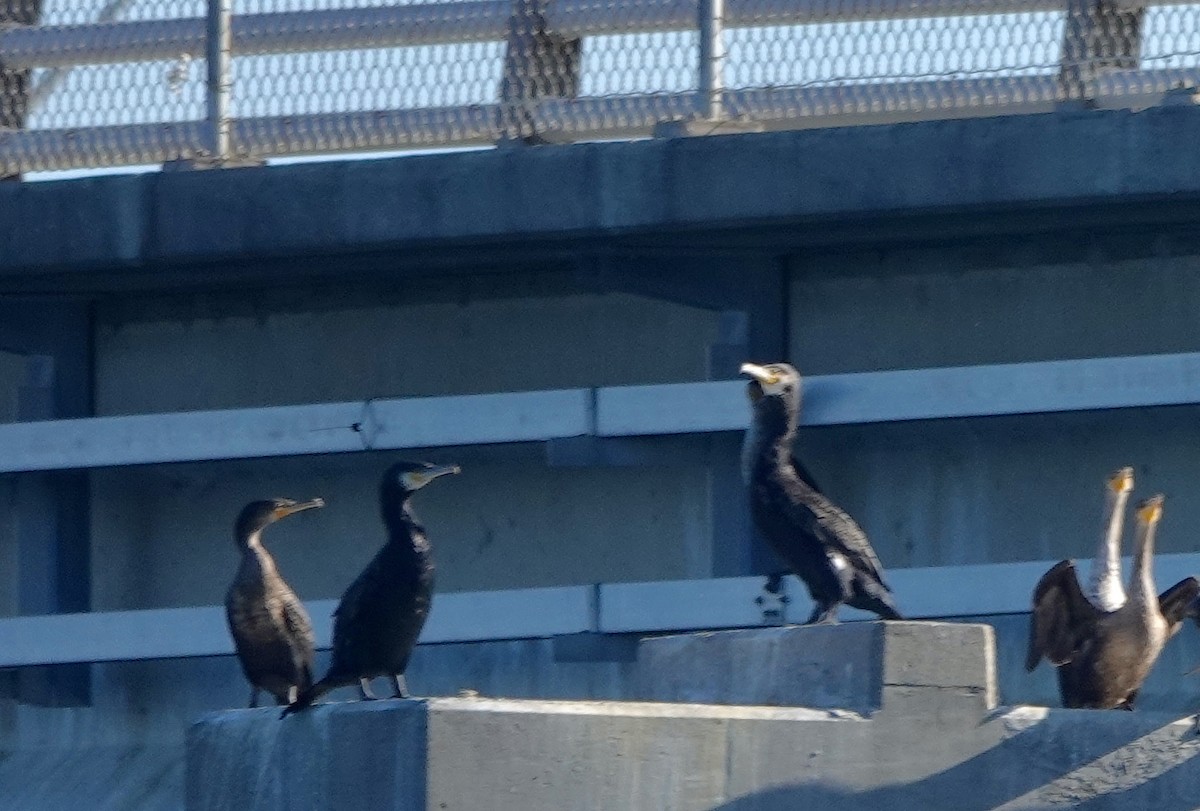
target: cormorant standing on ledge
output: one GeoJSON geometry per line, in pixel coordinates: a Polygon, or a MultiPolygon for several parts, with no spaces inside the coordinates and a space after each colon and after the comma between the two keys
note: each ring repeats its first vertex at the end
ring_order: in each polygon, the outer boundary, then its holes
{"type": "Polygon", "coordinates": [[[380,507],[389,538],[383,547],[345,592],[335,612],[331,664],[326,676],[299,695],[283,712],[283,716],[304,709],[329,690],[358,682],[363,699],[374,699],[369,686],[370,678],[391,675],[395,685],[394,698],[408,697],[404,675],[408,661],[430,610],[434,580],[434,569],[430,546],[423,527],[409,508],[409,496],[439,476],[461,472],[456,465],[438,466],[421,462],[399,462],[388,469],[381,482],[380,507]]]}
{"type": "Polygon", "coordinates": [[[1137,693],[1168,639],[1178,630],[1186,616],[1196,617],[1195,601],[1200,592],[1200,581],[1193,577],[1187,577],[1160,595],[1155,595],[1152,566],[1155,529],[1162,515],[1162,495],[1142,501],[1137,508],[1137,534],[1133,574],[1127,598],[1119,607],[1108,612],[1098,608],[1082,592],[1071,561],[1065,560],[1054,566],[1041,578],[1034,591],[1026,669],[1032,671],[1043,656],[1057,667],[1063,705],[1070,708],[1119,709],[1132,710],[1137,693]]]}
{"type": "Polygon", "coordinates": [[[747,388],[753,411],[751,426],[745,434],[742,456],[743,475],[748,486],[754,522],[786,564],[805,582],[816,605],[807,623],[836,623],[837,608],[843,603],[879,614],[883,619],[902,619],[882,575],[882,567],[863,530],[854,520],[819,491],[805,470],[792,459],[792,447],[799,421],[801,397],[801,377],[794,367],[784,363],[760,365],[745,363],[739,371],[752,378],[747,388]]]}
{"type": "Polygon", "coordinates": [[[279,574],[272,555],[262,546],[261,535],[267,526],[291,514],[325,505],[321,498],[303,502],[277,498],[251,502],[243,508],[235,525],[235,537],[242,554],[238,571],[226,595],[225,603],[227,620],[239,660],[252,688],[249,705],[256,708],[260,689],[272,694],[278,704],[287,704],[311,685],[314,648],[314,635],[309,617],[300,600],[279,574]]]}

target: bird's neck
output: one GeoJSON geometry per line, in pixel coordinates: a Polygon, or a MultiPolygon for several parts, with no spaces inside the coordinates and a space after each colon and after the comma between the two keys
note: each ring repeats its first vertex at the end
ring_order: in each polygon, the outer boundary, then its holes
{"type": "Polygon", "coordinates": [[[1156,590],[1153,576],[1152,565],[1155,537],[1155,528],[1153,524],[1139,524],[1139,528],[1133,566],[1133,573],[1130,589],[1130,600],[1142,606],[1157,604],[1156,590]]]}
{"type": "Polygon", "coordinates": [[[744,436],[742,455],[743,478],[749,483],[756,467],[763,464],[773,465],[790,464],[790,456],[797,429],[795,415],[790,413],[780,398],[767,398],[756,404],[752,421],[744,436]]]}
{"type": "Polygon", "coordinates": [[[1088,597],[1095,607],[1104,611],[1114,611],[1126,602],[1127,597],[1121,580],[1120,559],[1120,540],[1126,504],[1129,496],[1128,492],[1119,492],[1115,493],[1110,490],[1107,496],[1108,521],[1092,563],[1088,597]]]}
{"type": "Polygon", "coordinates": [[[410,549],[419,553],[428,552],[429,546],[423,527],[411,509],[407,498],[385,510],[384,520],[389,532],[390,543],[403,550],[410,549]]]}
{"type": "Polygon", "coordinates": [[[243,553],[243,564],[251,563],[255,565],[264,573],[275,572],[276,568],[273,558],[262,544],[261,537],[262,529],[252,533],[241,541],[243,553]]]}

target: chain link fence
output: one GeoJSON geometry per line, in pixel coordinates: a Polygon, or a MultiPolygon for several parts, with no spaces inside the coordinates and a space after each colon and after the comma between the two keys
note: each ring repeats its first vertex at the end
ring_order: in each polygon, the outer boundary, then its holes
{"type": "Polygon", "coordinates": [[[224,164],[286,155],[485,144],[517,139],[529,143],[645,136],[672,122],[691,122],[692,131],[821,126],[919,118],[1042,111],[1070,101],[1099,106],[1144,106],[1189,93],[1200,81],[1200,4],[1135,5],[1129,0],[418,0],[0,0],[0,177],[33,170],[181,161],[224,164]],[[211,50],[220,31],[229,31],[230,51],[211,50]]]}

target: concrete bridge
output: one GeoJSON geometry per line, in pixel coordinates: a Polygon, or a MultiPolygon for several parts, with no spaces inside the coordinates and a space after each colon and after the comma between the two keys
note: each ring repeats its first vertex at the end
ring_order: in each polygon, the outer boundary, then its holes
{"type": "MultiPolygon", "coordinates": [[[[229,524],[244,501],[267,495],[324,496],[330,506],[269,538],[282,568],[327,632],[329,606],[380,542],[373,496],[380,471],[400,453],[462,463],[465,475],[420,500],[439,562],[439,603],[409,681],[420,695],[454,695],[462,688],[511,699],[628,700],[633,638],[695,629],[751,627],[805,615],[805,594],[793,584],[782,615],[767,616],[756,598],[774,562],[748,529],[735,458],[746,411],[732,373],[741,359],[790,357],[812,381],[801,452],[819,480],[868,530],[910,617],[969,619],[995,628],[998,691],[1005,705],[1056,703],[1052,676],[1020,670],[1028,592],[1050,560],[1090,554],[1098,527],[1100,481],[1116,465],[1134,464],[1140,492],[1168,493],[1158,576],[1163,585],[1200,569],[1192,528],[1200,523],[1195,457],[1200,396],[1199,157],[1186,147],[1200,120],[1192,106],[1133,112],[1089,111],[829,130],[510,149],[369,161],[0,184],[0,669],[0,806],[77,807],[82,796],[122,808],[179,808],[183,795],[184,728],[203,712],[240,706],[246,695],[216,608],[235,565],[229,524]]],[[[1174,639],[1140,699],[1147,710],[1182,715],[1200,706],[1200,685],[1179,675],[1200,659],[1194,628],[1174,639]]]]}

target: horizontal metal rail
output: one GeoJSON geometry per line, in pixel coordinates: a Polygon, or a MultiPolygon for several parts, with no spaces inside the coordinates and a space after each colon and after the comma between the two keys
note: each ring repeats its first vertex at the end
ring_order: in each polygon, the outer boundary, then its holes
{"type": "MultiPolygon", "coordinates": [[[[629,583],[439,594],[420,641],[424,644],[542,638],[586,632],[643,634],[691,630],[764,626],[763,608],[758,602],[765,580],[760,577],[629,583]]],[[[148,660],[233,654],[222,607],[197,607],[0,619],[0,668],[55,664],[148,660]]],[[[907,618],[922,619],[1027,613],[1032,587],[1054,561],[892,569],[887,573],[907,618]]],[[[1155,579],[1162,588],[1200,570],[1200,553],[1160,555],[1155,560],[1155,579]]],[[[803,585],[792,576],[784,579],[783,622],[804,622],[813,606],[803,585]]],[[[308,602],[319,650],[330,647],[334,599],[308,602]]],[[[874,614],[844,607],[841,617],[849,621],[873,619],[874,614]]]]}
{"type": "MultiPolygon", "coordinates": [[[[0,473],[414,448],[530,442],[581,436],[618,437],[708,433],[745,430],[749,414],[742,381],[707,382],[417,398],[0,424],[0,473]]],[[[806,377],[804,425],[816,426],[1200,404],[1200,353],[1072,360],[831,375],[806,377]]]]}
{"type": "MultiPolygon", "coordinates": [[[[512,7],[510,0],[458,0],[454,2],[420,3],[385,7],[242,15],[235,16],[233,31],[234,53],[244,55],[361,49],[504,40],[512,7]]],[[[203,57],[205,22],[197,18],[47,27],[26,27],[0,31],[0,52],[10,68],[61,67],[177,58],[182,54],[203,57]]],[[[725,27],[745,27],[956,16],[1065,11],[1066,0],[728,0],[725,27]]],[[[639,0],[635,3],[557,0],[548,7],[546,19],[549,31],[569,37],[692,30],[697,25],[695,0],[639,0]]],[[[1165,0],[1172,5],[1189,0],[1165,0]]]]}
{"type": "MultiPolygon", "coordinates": [[[[1054,76],[1040,76],[793,87],[725,91],[722,106],[731,115],[794,128],[890,122],[901,120],[1046,112],[1061,98],[1054,76]]],[[[353,112],[238,119],[232,123],[234,155],[251,158],[413,147],[493,144],[501,134],[502,104],[455,107],[353,112]]],[[[48,171],[99,166],[142,165],[196,157],[203,153],[207,125],[201,121],[178,122],[0,133],[0,175],[24,171],[48,171]]],[[[549,141],[648,136],[660,122],[686,118],[695,111],[693,92],[577,99],[542,99],[528,109],[530,118],[549,141]]],[[[1163,93],[1150,93],[1147,88],[1200,84],[1200,70],[1119,71],[1097,83],[1096,104],[1100,107],[1133,107],[1156,104],[1163,93]]]]}

